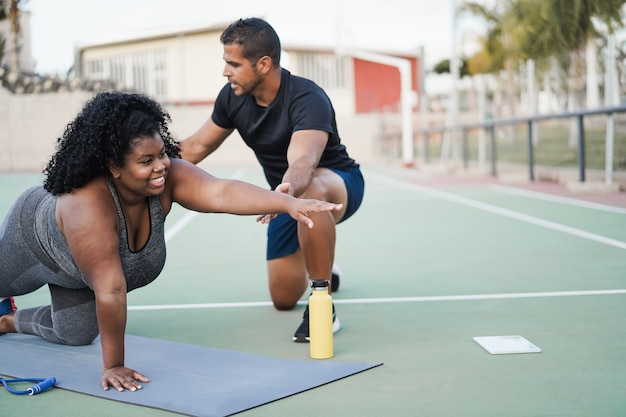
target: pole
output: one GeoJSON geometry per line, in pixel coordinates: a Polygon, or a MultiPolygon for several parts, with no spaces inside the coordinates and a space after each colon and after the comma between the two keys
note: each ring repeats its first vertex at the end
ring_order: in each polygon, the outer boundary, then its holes
{"type": "Polygon", "coordinates": [[[450,67],[452,81],[451,88],[451,117],[450,122],[451,128],[450,132],[453,157],[457,158],[459,155],[459,145],[457,139],[456,127],[458,123],[459,103],[458,82],[460,74],[460,64],[457,35],[457,23],[456,0],[452,0],[452,53],[452,58],[450,61],[450,67]]]}
{"type": "Polygon", "coordinates": [[[443,135],[441,148],[440,163],[447,162],[451,149],[454,157],[458,156],[458,144],[456,140],[456,128],[458,121],[458,92],[457,81],[459,77],[459,65],[457,39],[457,23],[456,0],[451,0],[452,16],[451,15],[452,49],[452,55],[449,62],[450,68],[450,99],[446,115],[446,125],[448,128],[443,135]]]}
{"type": "MultiPolygon", "coordinates": [[[[478,84],[478,120],[482,123],[484,123],[486,118],[486,97],[485,74],[479,74],[476,76],[478,84]]],[[[486,164],[486,146],[485,129],[480,128],[478,134],[478,165],[481,172],[485,170],[486,164]]]]}
{"type": "Polygon", "coordinates": [[[585,134],[584,127],[583,114],[578,117],[578,148],[579,180],[581,183],[586,181],[585,174],[586,163],[585,156],[585,134]]]}
{"type": "MultiPolygon", "coordinates": [[[[608,39],[606,62],[605,91],[605,103],[606,107],[612,107],[617,104],[614,99],[616,87],[615,79],[616,69],[616,59],[615,55],[616,41],[614,34],[609,34],[608,39]]],[[[612,184],[613,179],[614,139],[614,122],[613,113],[607,114],[605,145],[605,183],[608,185],[612,184]]]]}
{"type": "MultiPolygon", "coordinates": [[[[537,100],[535,92],[535,61],[530,58],[527,62],[527,78],[528,112],[528,116],[534,116],[538,113],[537,104],[537,100]]],[[[538,128],[536,123],[532,123],[531,127],[533,130],[532,135],[535,144],[538,140],[538,128]]]]}
{"type": "Polygon", "coordinates": [[[423,45],[419,47],[418,66],[418,77],[419,99],[419,104],[420,126],[422,130],[419,140],[420,148],[419,157],[422,164],[427,163],[427,136],[424,130],[427,124],[428,100],[425,88],[425,50],[423,45]]]}

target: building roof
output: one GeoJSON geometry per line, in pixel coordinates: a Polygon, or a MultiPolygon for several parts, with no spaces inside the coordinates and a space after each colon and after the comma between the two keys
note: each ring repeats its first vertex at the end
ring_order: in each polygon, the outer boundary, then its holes
{"type": "MultiPolygon", "coordinates": [[[[341,54],[342,49],[345,50],[350,50],[350,47],[345,47],[341,48],[336,45],[330,44],[295,43],[288,40],[287,41],[281,42],[283,50],[287,51],[310,52],[317,52],[341,54]]],[[[404,58],[414,58],[419,54],[419,50],[395,50],[387,49],[385,50],[371,49],[366,50],[369,52],[404,58]]],[[[358,50],[363,50],[363,48],[358,48],[358,50]]]]}
{"type": "MultiPolygon", "coordinates": [[[[131,43],[169,38],[176,36],[219,31],[223,31],[232,21],[226,22],[215,22],[210,24],[182,25],[174,27],[161,28],[157,28],[135,32],[115,35],[80,43],[76,45],[76,49],[80,51],[87,48],[94,47],[120,45],[131,43]]],[[[336,45],[329,43],[324,44],[318,43],[304,43],[293,42],[286,38],[281,37],[282,48],[287,51],[338,53],[338,49],[336,45]]],[[[420,52],[417,50],[370,50],[370,52],[379,53],[401,57],[414,57],[420,52]]]]}
{"type": "Polygon", "coordinates": [[[169,38],[176,36],[219,31],[223,31],[231,22],[218,22],[218,23],[195,25],[186,25],[173,27],[149,29],[139,32],[130,33],[115,35],[77,44],[75,49],[83,49],[91,47],[117,45],[169,38]]]}

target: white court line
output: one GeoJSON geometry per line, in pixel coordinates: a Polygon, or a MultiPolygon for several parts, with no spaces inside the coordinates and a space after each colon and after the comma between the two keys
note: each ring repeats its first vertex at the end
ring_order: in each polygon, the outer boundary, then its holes
{"type": "MultiPolygon", "coordinates": [[[[626,294],[626,289],[609,290],[567,291],[518,293],[489,294],[467,295],[438,296],[404,297],[376,298],[344,299],[334,299],[335,304],[364,304],[444,301],[485,300],[524,298],[534,298],[603,295],[626,294]]],[[[393,179],[375,174],[368,173],[368,176],[372,176],[381,181],[403,188],[424,193],[439,198],[522,220],[578,235],[582,233],[582,237],[595,236],[581,231],[538,219],[518,213],[440,191],[393,179]]],[[[158,305],[129,306],[128,310],[140,311],[153,310],[194,309],[267,307],[273,306],[270,301],[250,302],[214,303],[192,304],[158,305]]],[[[190,220],[185,221],[186,216],[168,230],[181,230],[190,220]]],[[[622,248],[626,249],[626,244],[616,241],[622,248]]],[[[298,301],[298,305],[306,305],[306,300],[298,301]]],[[[605,243],[612,240],[598,236],[605,243]]]]}
{"type": "MultiPolygon", "coordinates": [[[[177,234],[188,224],[200,213],[193,211],[189,211],[177,222],[170,227],[165,231],[165,242],[167,242],[173,238],[177,234]]],[[[238,179],[242,178],[246,169],[240,168],[229,178],[234,179],[238,179]]]]}
{"type": "MultiPolygon", "coordinates": [[[[365,304],[388,303],[424,302],[443,301],[493,300],[506,299],[537,298],[582,296],[626,294],[626,289],[616,289],[612,290],[561,291],[551,292],[508,293],[494,294],[461,295],[443,296],[398,297],[380,298],[338,299],[332,300],[336,304],[365,304]]],[[[272,306],[272,302],[267,301],[253,302],[214,303],[194,304],[156,305],[133,306],[129,306],[128,310],[140,311],[153,310],[168,310],[230,308],[265,307],[272,306]]],[[[299,305],[306,305],[307,301],[303,300],[298,302],[299,305]]]]}
{"type": "Polygon", "coordinates": [[[626,214],[626,208],[612,206],[570,198],[559,196],[555,196],[543,193],[499,185],[491,184],[487,187],[499,192],[500,192],[543,200],[563,203],[586,208],[590,208],[610,212],[622,214],[626,214]]]}
{"type": "Polygon", "coordinates": [[[401,188],[422,193],[427,195],[460,204],[525,222],[580,237],[626,250],[626,243],[571,227],[538,218],[488,204],[442,191],[377,174],[368,173],[367,175],[374,178],[379,181],[385,183],[401,188]]]}
{"type": "Polygon", "coordinates": [[[167,242],[177,234],[189,223],[200,213],[193,211],[189,211],[179,220],[172,226],[165,231],[165,242],[167,242]]]}

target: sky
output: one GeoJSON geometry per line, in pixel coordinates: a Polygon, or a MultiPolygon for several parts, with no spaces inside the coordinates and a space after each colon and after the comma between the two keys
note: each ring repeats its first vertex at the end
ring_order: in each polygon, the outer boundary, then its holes
{"type": "Polygon", "coordinates": [[[230,22],[239,18],[255,16],[265,18],[276,30],[283,43],[351,47],[382,52],[418,52],[420,46],[424,46],[426,66],[432,66],[440,60],[450,58],[452,51],[452,38],[461,39],[460,32],[475,29],[462,19],[457,20],[456,31],[453,30],[453,6],[457,0],[242,0],[234,2],[211,0],[115,0],[97,1],[75,0],[25,0],[23,8],[31,12],[32,51],[37,64],[34,71],[45,74],[65,74],[73,63],[75,47],[82,43],[92,43],[121,36],[132,36],[155,30],[230,22]]]}

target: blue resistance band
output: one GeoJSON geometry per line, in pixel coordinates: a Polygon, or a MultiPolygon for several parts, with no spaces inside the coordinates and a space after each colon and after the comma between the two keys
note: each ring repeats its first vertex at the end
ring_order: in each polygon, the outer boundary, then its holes
{"type": "Polygon", "coordinates": [[[0,385],[4,385],[4,386],[10,393],[20,395],[35,395],[42,392],[56,384],[56,377],[44,378],[33,378],[11,379],[4,379],[0,377],[0,385]],[[11,383],[20,383],[24,382],[32,382],[37,383],[26,390],[16,390],[12,389],[9,385],[11,383]]]}

